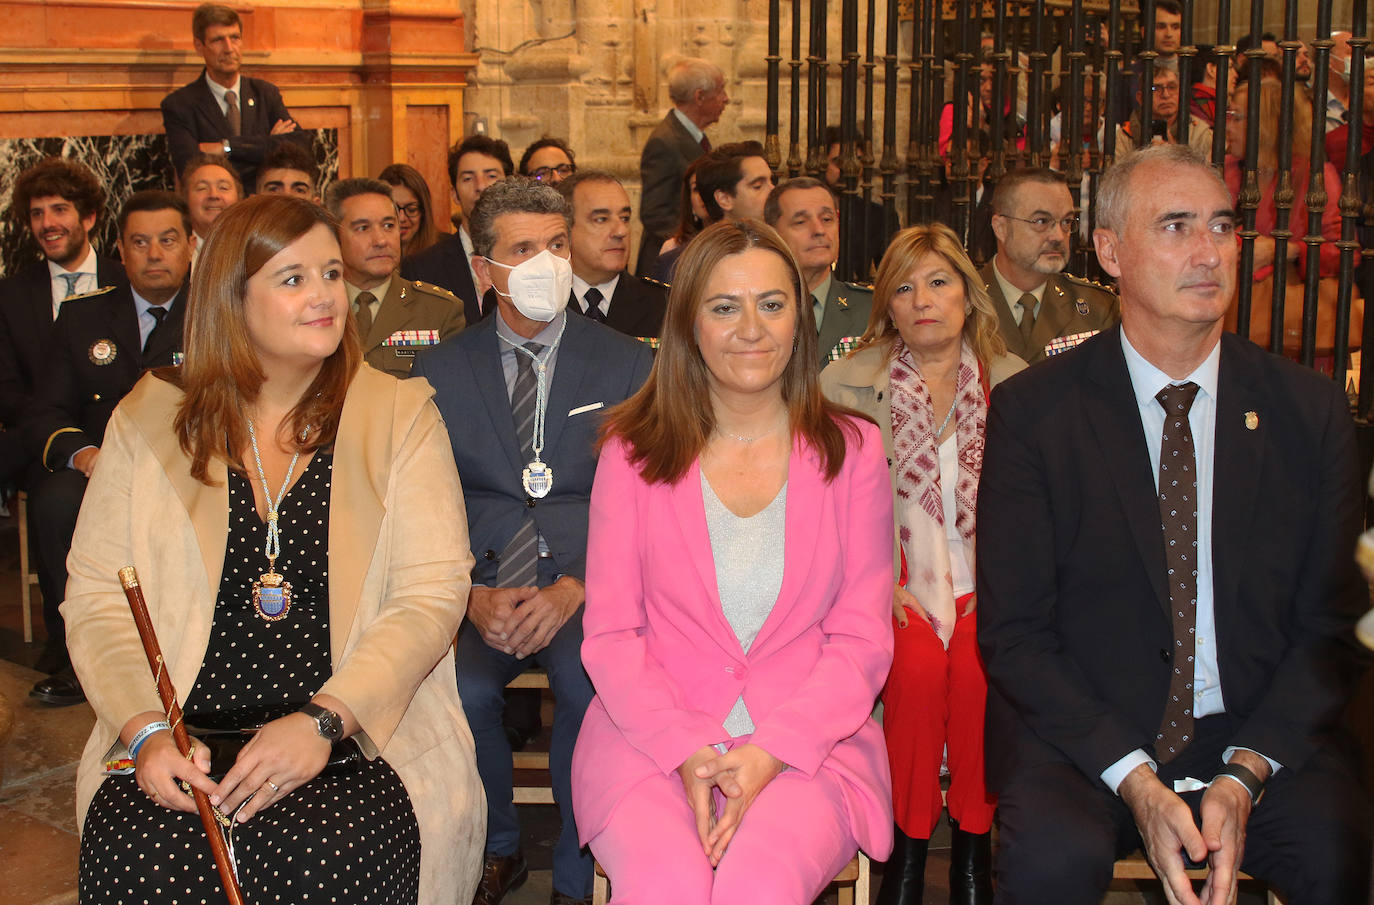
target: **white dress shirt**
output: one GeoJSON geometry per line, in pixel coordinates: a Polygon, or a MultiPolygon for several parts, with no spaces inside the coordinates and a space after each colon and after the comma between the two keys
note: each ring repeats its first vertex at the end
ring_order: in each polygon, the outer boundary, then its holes
{"type": "Polygon", "coordinates": [[[68,297],[68,282],[62,275],[78,272],[81,276],[75,282],[74,295],[80,295],[92,292],[98,288],[97,257],[94,246],[88,246],[88,254],[78,266],[69,271],[52,261],[47,261],[51,285],[52,316],[55,321],[59,313],[62,302],[68,297]]]}
{"type": "Polygon", "coordinates": [[[586,314],[589,309],[585,296],[589,289],[596,288],[602,297],[599,306],[603,314],[609,314],[611,301],[618,283],[620,276],[619,272],[608,281],[594,286],[574,273],[573,278],[573,293],[577,304],[582,313],[586,314]]]}
{"type": "Polygon", "coordinates": [[[240,111],[241,118],[244,102],[241,91],[241,78],[236,76],[234,84],[229,87],[222,86],[210,77],[207,71],[204,77],[205,81],[218,105],[221,112],[227,117],[228,111],[228,103],[225,95],[230,90],[234,91],[240,111]]]}

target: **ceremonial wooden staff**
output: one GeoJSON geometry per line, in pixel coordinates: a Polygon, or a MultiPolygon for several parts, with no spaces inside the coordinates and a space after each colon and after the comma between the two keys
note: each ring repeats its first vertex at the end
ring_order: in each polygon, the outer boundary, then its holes
{"type": "MultiPolygon", "coordinates": [[[[163,658],[134,567],[127,566],[118,570],[118,576],[131,609],[150,668],[154,674],[158,693],[176,744],[181,754],[189,759],[191,751],[191,741],[183,722],[181,710],[163,658]]],[[[205,793],[198,788],[190,787],[228,901],[231,905],[244,905],[244,900],[236,879],[227,846],[214,809],[205,793]]]]}

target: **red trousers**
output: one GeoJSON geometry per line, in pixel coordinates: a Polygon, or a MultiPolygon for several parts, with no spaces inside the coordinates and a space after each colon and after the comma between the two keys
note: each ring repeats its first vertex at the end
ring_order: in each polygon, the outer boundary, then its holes
{"type": "MultiPolygon", "coordinates": [[[[906,629],[894,622],[895,645],[893,666],[883,693],[883,725],[891,767],[895,823],[910,838],[929,839],[942,810],[939,773],[945,748],[951,780],[947,801],[950,815],[966,832],[983,833],[990,830],[996,802],[986,790],[984,776],[984,722],[987,687],[986,676],[976,642],[976,612],[958,617],[948,651],[921,615],[910,614],[906,629]]],[[[972,594],[957,599],[956,610],[962,613],[972,594]]]]}

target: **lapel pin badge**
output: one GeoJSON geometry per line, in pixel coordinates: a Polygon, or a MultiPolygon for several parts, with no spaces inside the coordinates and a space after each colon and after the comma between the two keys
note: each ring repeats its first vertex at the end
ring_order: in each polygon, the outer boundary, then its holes
{"type": "Polygon", "coordinates": [[[251,97],[246,100],[247,106],[251,107],[255,106],[255,99],[251,97]]]}
{"type": "Polygon", "coordinates": [[[1252,431],[1256,430],[1259,424],[1259,415],[1254,411],[1247,411],[1244,416],[1245,422],[1245,426],[1248,430],[1252,431]]]}
{"type": "Polygon", "coordinates": [[[1080,316],[1088,316],[1090,312],[1089,306],[1086,300],[1080,297],[1075,299],[1075,308],[1080,316]]]}

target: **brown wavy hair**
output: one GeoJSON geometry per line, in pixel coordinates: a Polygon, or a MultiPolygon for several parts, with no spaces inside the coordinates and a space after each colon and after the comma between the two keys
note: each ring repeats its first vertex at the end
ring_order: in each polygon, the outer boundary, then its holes
{"type": "Polygon", "coordinates": [[[700,456],[716,423],[708,392],[709,371],[695,340],[695,323],[713,273],[723,260],[751,249],[762,249],[780,256],[788,270],[797,316],[793,351],[781,377],[782,399],[787,406],[792,436],[809,444],[819,454],[827,481],[835,478],[844,463],[847,434],[858,440],[857,419],[868,420],[866,416],[826,400],[818,384],[817,335],[814,316],[799,266],[789,247],[773,229],[759,220],[732,218],[707,227],[687,245],[677,265],[678,278],[671,287],[656,359],[647,381],[636,394],[608,412],[600,442],[623,437],[643,478],[650,483],[677,483],[700,456]]]}
{"type": "MultiPolygon", "coordinates": [[[[227,208],[214,223],[193,271],[185,319],[185,363],[179,368],[162,369],[157,375],[179,386],[185,392],[173,423],[183,451],[192,459],[192,477],[211,485],[207,466],[212,459],[223,459],[232,470],[245,470],[237,455],[249,442],[245,408],[255,402],[266,378],[245,324],[244,307],[246,282],[274,256],[321,224],[334,236],[337,224],[327,211],[312,202],[284,195],[257,195],[227,208]]],[[[354,322],[344,310],[345,328],[339,347],[325,360],[317,376],[283,423],[279,439],[305,453],[333,445],[347,389],[363,358],[354,322]],[[304,442],[299,439],[307,425],[312,429],[304,442]]]]}
{"type": "Polygon", "coordinates": [[[961,278],[968,308],[962,332],[963,339],[971,346],[986,375],[992,360],[1006,354],[1007,346],[999,331],[997,311],[982,279],[955,233],[942,223],[915,224],[898,232],[889,245],[878,268],[869,323],[855,351],[875,344],[887,343],[889,356],[894,348],[898,331],[889,314],[888,305],[896,291],[919,261],[928,254],[937,254],[944,258],[961,278]]]}

